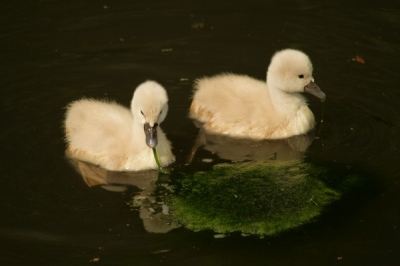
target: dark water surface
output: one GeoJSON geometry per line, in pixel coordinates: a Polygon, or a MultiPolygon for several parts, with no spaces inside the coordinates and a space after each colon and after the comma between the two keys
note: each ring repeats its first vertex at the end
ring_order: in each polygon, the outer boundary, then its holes
{"type": "MultiPolygon", "coordinates": [[[[1,107],[0,208],[0,265],[9,265],[180,265],[397,265],[400,261],[400,176],[399,172],[400,94],[399,90],[400,16],[399,1],[364,1],[357,4],[342,0],[333,3],[321,1],[179,1],[64,1],[2,1],[0,69],[1,107]],[[245,73],[263,80],[271,55],[277,50],[288,47],[304,50],[314,63],[314,78],[328,96],[324,108],[324,121],[320,140],[314,141],[307,154],[308,160],[361,168],[372,173],[376,189],[343,198],[314,223],[275,237],[256,238],[234,235],[216,240],[212,232],[195,233],[181,228],[165,234],[147,233],[138,214],[126,204],[138,190],[132,187],[123,193],[115,193],[97,187],[89,188],[64,157],[62,122],[66,104],[81,97],[110,98],[128,106],[135,86],[147,79],[155,79],[167,88],[170,99],[170,112],[162,126],[173,144],[178,167],[182,166],[198,131],[187,118],[193,79],[225,71],[245,73]],[[358,55],[365,60],[364,64],[351,60],[358,55]]],[[[311,107],[319,120],[321,116],[321,103],[310,98],[311,107]]]]}

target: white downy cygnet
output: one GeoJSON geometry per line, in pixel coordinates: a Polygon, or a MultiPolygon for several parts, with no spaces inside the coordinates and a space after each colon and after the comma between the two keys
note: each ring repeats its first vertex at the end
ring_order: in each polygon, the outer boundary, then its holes
{"type": "Polygon", "coordinates": [[[308,107],[307,102],[302,93],[307,92],[325,101],[325,95],[315,83],[312,74],[313,68],[309,57],[301,51],[290,49],[285,49],[275,53],[268,68],[266,82],[255,79],[246,75],[224,74],[198,79],[195,84],[195,90],[189,113],[190,117],[202,123],[205,130],[209,132],[243,138],[262,139],[279,139],[288,138],[292,136],[304,134],[314,128],[315,124],[314,115],[308,107]]]}
{"type": "Polygon", "coordinates": [[[171,145],[159,125],[166,117],[168,110],[168,97],[164,88],[155,81],[146,81],[138,86],[134,92],[131,104],[131,110],[114,102],[89,99],[83,99],[72,102],[67,108],[65,124],[66,141],[68,145],[66,153],[70,157],[80,160],[90,162],[108,170],[119,171],[136,171],[150,169],[156,169],[157,165],[151,148],[156,148],[161,166],[165,166],[176,160],[171,151],[171,145]]]}

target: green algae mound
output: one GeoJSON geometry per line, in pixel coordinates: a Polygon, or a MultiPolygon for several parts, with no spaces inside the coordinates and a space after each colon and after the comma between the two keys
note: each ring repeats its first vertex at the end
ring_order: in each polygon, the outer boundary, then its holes
{"type": "Polygon", "coordinates": [[[170,196],[169,202],[175,219],[187,228],[195,231],[208,229],[220,233],[240,232],[245,234],[266,235],[273,235],[283,231],[303,225],[321,213],[327,205],[339,199],[348,186],[352,186],[359,181],[357,176],[341,171],[333,171],[325,167],[317,166],[299,161],[281,162],[276,161],[265,163],[248,163],[216,165],[210,171],[191,173],[175,173],[171,175],[176,182],[176,189],[170,196]]]}

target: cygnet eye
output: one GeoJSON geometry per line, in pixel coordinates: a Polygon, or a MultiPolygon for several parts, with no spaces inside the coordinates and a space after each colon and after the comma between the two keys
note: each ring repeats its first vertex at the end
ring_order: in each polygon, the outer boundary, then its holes
{"type": "Polygon", "coordinates": [[[305,78],[304,77],[304,75],[302,74],[297,76],[301,79],[305,78]]]}
{"type": "Polygon", "coordinates": [[[143,112],[142,110],[140,111],[143,116],[146,117],[143,112]]]}
{"type": "Polygon", "coordinates": [[[160,116],[162,112],[162,109],[159,114],[160,116]]]}

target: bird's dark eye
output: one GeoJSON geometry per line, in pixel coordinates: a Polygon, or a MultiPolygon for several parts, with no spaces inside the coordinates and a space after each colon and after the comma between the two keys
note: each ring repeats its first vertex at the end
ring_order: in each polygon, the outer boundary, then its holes
{"type": "Polygon", "coordinates": [[[301,79],[305,78],[304,77],[304,75],[302,74],[297,76],[301,79]]]}
{"type": "Polygon", "coordinates": [[[162,109],[159,114],[160,116],[162,112],[162,109]]]}
{"type": "Polygon", "coordinates": [[[140,111],[143,116],[145,117],[144,113],[142,112],[144,111],[140,111]]]}

